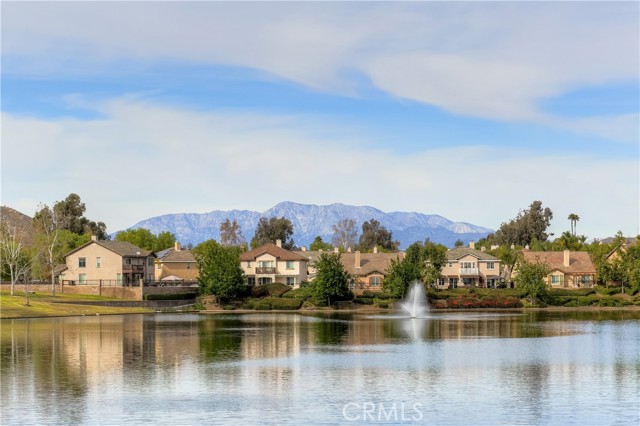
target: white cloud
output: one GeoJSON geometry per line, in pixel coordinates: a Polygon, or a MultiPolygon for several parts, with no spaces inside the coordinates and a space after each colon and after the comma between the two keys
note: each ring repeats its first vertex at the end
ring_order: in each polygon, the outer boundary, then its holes
{"type": "MultiPolygon", "coordinates": [[[[489,227],[496,227],[536,199],[555,210],[570,210],[581,216],[581,231],[590,236],[609,236],[619,229],[626,233],[638,232],[638,159],[604,160],[582,154],[566,157],[515,151],[504,152],[483,146],[431,149],[406,155],[380,149],[361,149],[366,141],[347,138],[319,137],[320,129],[335,126],[336,133],[355,134],[354,128],[341,130],[336,124],[315,121],[307,117],[287,117],[229,112],[196,112],[180,110],[134,98],[123,98],[97,104],[95,108],[104,118],[89,120],[50,120],[16,117],[5,113],[2,117],[2,202],[31,215],[39,202],[51,203],[73,192],[79,193],[88,206],[87,217],[107,222],[111,231],[127,227],[144,218],[174,212],[202,212],[218,209],[243,208],[262,211],[284,200],[320,204],[339,202],[374,206],[387,211],[401,210],[440,214],[453,220],[462,220],[489,227]]],[[[564,224],[563,217],[556,216],[560,227],[564,224]]]]}
{"type": "Polygon", "coordinates": [[[94,3],[7,3],[2,10],[4,68],[16,72],[75,72],[82,74],[116,70],[121,60],[152,61],[169,59],[199,63],[236,65],[264,71],[316,89],[351,95],[357,93],[358,85],[348,77],[356,73],[368,78],[376,87],[398,97],[431,104],[457,114],[504,120],[527,120],[573,128],[571,124],[544,114],[535,107],[538,101],[555,97],[574,89],[627,80],[637,80],[640,61],[638,4],[594,2],[544,3],[509,2],[461,3],[422,2],[410,3],[252,3],[206,2],[94,3]]]}

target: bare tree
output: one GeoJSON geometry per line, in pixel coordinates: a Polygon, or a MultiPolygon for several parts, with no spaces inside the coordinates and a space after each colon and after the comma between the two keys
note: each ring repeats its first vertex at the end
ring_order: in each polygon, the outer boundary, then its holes
{"type": "MultiPolygon", "coordinates": [[[[25,246],[23,242],[23,235],[17,232],[16,227],[12,228],[3,222],[0,226],[0,257],[2,260],[2,269],[6,268],[9,273],[11,284],[11,296],[15,295],[15,285],[21,276],[27,281],[27,276],[30,271],[34,258],[28,255],[25,250],[25,246]]],[[[28,287],[26,290],[27,304],[28,306],[28,287]]]]}
{"type": "Polygon", "coordinates": [[[63,222],[63,218],[57,209],[52,209],[45,205],[40,205],[40,210],[34,215],[34,224],[39,233],[45,262],[50,270],[51,276],[51,282],[52,296],[55,296],[56,291],[55,284],[55,268],[58,259],[58,255],[61,245],[59,239],[59,233],[62,228],[63,222]]]}
{"type": "Polygon", "coordinates": [[[355,248],[357,235],[356,221],[353,219],[343,219],[333,225],[333,232],[332,243],[334,247],[338,247],[345,251],[351,248],[355,248]]]}

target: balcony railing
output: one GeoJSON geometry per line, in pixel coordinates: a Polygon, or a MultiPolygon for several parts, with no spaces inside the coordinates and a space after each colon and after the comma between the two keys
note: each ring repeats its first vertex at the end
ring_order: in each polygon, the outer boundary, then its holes
{"type": "Polygon", "coordinates": [[[276,268],[274,267],[256,267],[256,274],[275,274],[276,272],[276,268]]]}
{"type": "Polygon", "coordinates": [[[144,271],[144,265],[128,265],[124,264],[122,267],[122,272],[125,273],[143,273],[144,271]]]}
{"type": "Polygon", "coordinates": [[[479,269],[477,268],[460,268],[460,270],[459,275],[464,276],[462,275],[471,276],[478,276],[479,274],[479,269]]]}

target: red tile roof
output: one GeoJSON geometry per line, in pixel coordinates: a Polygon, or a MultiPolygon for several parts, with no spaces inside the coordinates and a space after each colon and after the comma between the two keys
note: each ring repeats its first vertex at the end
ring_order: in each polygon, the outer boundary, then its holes
{"type": "Polygon", "coordinates": [[[285,249],[274,244],[266,244],[250,251],[245,253],[241,254],[240,259],[242,261],[251,261],[256,259],[264,254],[269,254],[275,257],[279,260],[286,261],[307,261],[307,258],[285,249]]]}

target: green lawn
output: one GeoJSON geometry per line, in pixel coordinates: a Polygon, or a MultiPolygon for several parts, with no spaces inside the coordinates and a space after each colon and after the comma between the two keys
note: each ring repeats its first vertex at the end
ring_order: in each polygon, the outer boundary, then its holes
{"type": "Polygon", "coordinates": [[[107,307],[88,305],[53,303],[63,301],[100,301],[119,300],[117,299],[94,295],[64,294],[58,294],[54,297],[49,293],[44,293],[40,292],[29,295],[30,302],[29,307],[25,305],[26,299],[23,291],[17,292],[15,296],[11,296],[9,291],[0,291],[0,319],[38,317],[49,317],[104,314],[113,314],[142,313],[153,312],[153,310],[148,308],[137,308],[107,307]]]}

